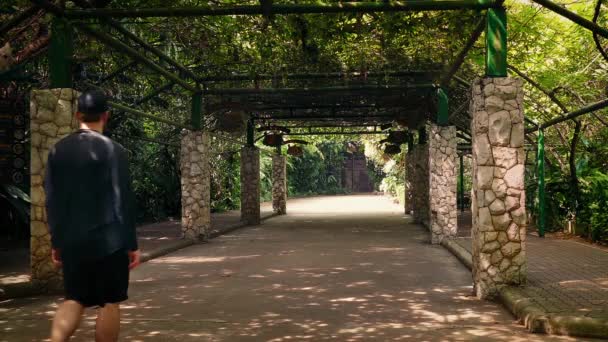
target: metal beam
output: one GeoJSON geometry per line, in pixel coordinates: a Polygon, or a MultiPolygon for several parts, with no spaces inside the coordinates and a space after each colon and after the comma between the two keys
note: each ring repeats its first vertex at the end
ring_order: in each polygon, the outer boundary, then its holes
{"type": "Polygon", "coordinates": [[[541,130],[562,122],[573,119],[580,116],[608,107],[608,99],[604,99],[606,100],[599,101],[588,105],[584,107],[574,111],[566,114],[560,117],[546,122],[541,124],[536,128],[531,130],[526,128],[526,133],[532,132],[538,129],[541,130]]]}
{"type": "Polygon", "coordinates": [[[248,81],[271,80],[278,80],[287,79],[292,80],[325,79],[336,79],[369,78],[396,77],[417,77],[428,76],[432,77],[441,73],[441,70],[412,70],[410,71],[398,71],[376,72],[360,73],[362,72],[354,72],[306,73],[279,74],[274,75],[268,74],[250,74],[230,75],[222,76],[218,75],[214,76],[203,76],[198,78],[198,82],[211,82],[234,81],[248,81]]]}
{"type": "Polygon", "coordinates": [[[346,2],[335,4],[324,4],[304,5],[296,4],[284,5],[276,4],[266,7],[259,5],[228,6],[218,7],[204,6],[180,8],[162,8],[116,9],[105,8],[95,9],[67,10],[66,15],[71,18],[79,19],[107,17],[119,18],[166,17],[190,17],[213,16],[244,15],[306,14],[337,13],[363,13],[386,12],[421,11],[460,10],[466,9],[481,10],[499,6],[499,1],[495,0],[407,0],[403,1],[381,2],[346,2]]]}
{"type": "Polygon", "coordinates": [[[583,27],[605,38],[608,38],[608,29],[602,27],[596,24],[591,21],[576,14],[557,4],[547,0],[531,0],[534,2],[562,16],[583,27]]]}
{"type": "Polygon", "coordinates": [[[319,87],[317,88],[262,88],[258,89],[252,88],[223,88],[209,89],[205,91],[205,95],[238,95],[261,94],[275,94],[279,95],[286,94],[293,94],[317,92],[333,92],[356,91],[369,91],[376,90],[380,91],[387,90],[406,90],[426,88],[431,89],[436,88],[436,85],[429,83],[423,84],[393,85],[372,85],[350,86],[319,87]]]}
{"type": "Polygon", "coordinates": [[[320,115],[301,115],[297,116],[277,116],[273,117],[259,116],[254,117],[257,119],[264,120],[286,121],[309,120],[313,119],[316,120],[330,119],[334,120],[338,119],[372,119],[376,118],[381,119],[389,119],[391,120],[395,118],[395,115],[338,115],[334,116],[320,115]]]}
{"type": "Polygon", "coordinates": [[[18,25],[25,20],[37,13],[41,9],[37,6],[32,6],[28,8],[12,17],[0,26],[0,37],[2,37],[12,29],[18,25]]]}
{"type": "Polygon", "coordinates": [[[179,144],[153,138],[146,137],[132,136],[120,134],[112,133],[109,135],[119,137],[125,139],[131,139],[148,142],[162,145],[174,147],[179,148],[180,146],[179,144]]]}
{"type": "Polygon", "coordinates": [[[467,55],[469,51],[473,48],[475,43],[479,38],[484,31],[486,27],[486,17],[482,16],[466,43],[444,75],[441,79],[440,84],[441,87],[447,87],[453,77],[464,62],[467,55]]]}
{"type": "Polygon", "coordinates": [[[181,64],[171,58],[155,47],[150,45],[139,37],[128,30],[122,26],[117,22],[113,20],[107,20],[108,24],[128,38],[140,45],[141,47],[150,52],[156,56],[161,60],[171,65],[176,68],[184,75],[188,77],[193,80],[197,80],[198,76],[188,69],[181,64]]]}
{"type": "Polygon", "coordinates": [[[140,105],[148,101],[162,93],[162,92],[170,90],[174,85],[175,83],[172,81],[170,81],[165,84],[153,90],[134,103],[136,105],[140,105]]]}
{"type": "Polygon", "coordinates": [[[387,132],[377,131],[354,131],[350,132],[346,131],[330,131],[326,132],[320,131],[318,132],[313,131],[309,132],[297,132],[286,134],[284,135],[289,136],[299,136],[322,135],[369,135],[388,134],[387,132]]]}
{"type": "Polygon", "coordinates": [[[184,88],[193,92],[199,92],[198,88],[190,84],[176,75],[168,71],[159,65],[149,59],[131,47],[105,33],[87,26],[81,23],[75,25],[84,32],[97,39],[101,42],[127,55],[133,59],[143,64],[184,88]]]}
{"type": "Polygon", "coordinates": [[[138,64],[138,62],[136,61],[132,61],[120,67],[119,67],[107,75],[101,78],[97,84],[98,86],[122,73],[128,69],[138,64]]]}
{"type": "Polygon", "coordinates": [[[144,112],[127,106],[127,105],[114,101],[108,101],[109,106],[119,110],[136,116],[143,117],[149,119],[153,121],[159,122],[170,125],[175,127],[187,129],[192,129],[189,126],[177,123],[173,120],[164,119],[148,114],[144,112]]]}

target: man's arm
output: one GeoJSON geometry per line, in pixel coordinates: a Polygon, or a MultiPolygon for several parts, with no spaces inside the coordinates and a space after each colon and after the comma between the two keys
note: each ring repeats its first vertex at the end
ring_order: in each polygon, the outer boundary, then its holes
{"type": "Polygon", "coordinates": [[[126,149],[120,148],[117,154],[118,159],[116,184],[118,185],[120,202],[118,209],[123,222],[127,250],[134,251],[138,250],[138,245],[136,233],[135,216],[135,202],[131,184],[128,155],[126,149]]]}

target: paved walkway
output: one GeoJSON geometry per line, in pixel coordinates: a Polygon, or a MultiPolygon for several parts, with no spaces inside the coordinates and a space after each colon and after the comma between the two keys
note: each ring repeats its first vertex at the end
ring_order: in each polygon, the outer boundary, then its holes
{"type": "MultiPolygon", "coordinates": [[[[14,283],[29,281],[30,263],[29,247],[25,246],[0,246],[0,280],[0,285],[14,283]]],[[[148,252],[153,251],[173,243],[181,239],[181,221],[170,220],[162,222],[144,225],[137,227],[139,247],[144,252],[148,252]]],[[[240,210],[235,210],[219,213],[211,214],[212,232],[228,230],[240,224],[240,210]]],[[[261,217],[272,215],[272,202],[265,202],[261,204],[261,217]]]]}
{"type": "MultiPolygon", "coordinates": [[[[289,215],[270,219],[259,226],[242,229],[200,245],[196,245],[144,264],[132,273],[130,299],[124,306],[123,341],[431,341],[558,341],[575,339],[528,334],[499,304],[477,300],[471,296],[471,273],[445,249],[428,243],[428,232],[419,226],[409,224],[400,207],[383,197],[358,195],[290,200],[288,206],[289,215]]],[[[10,300],[0,304],[0,341],[39,341],[47,335],[52,314],[59,297],[10,300]]],[[[88,316],[74,341],[91,341],[94,321],[88,316]]]]}
{"type": "MultiPolygon", "coordinates": [[[[528,257],[528,284],[522,288],[525,295],[530,298],[541,308],[550,314],[572,315],[608,319],[608,251],[591,245],[569,240],[563,240],[552,238],[540,238],[532,234],[528,234],[526,250],[528,257]]],[[[464,218],[459,221],[459,238],[455,241],[470,252],[472,248],[470,234],[470,212],[459,215],[464,218]]]]}

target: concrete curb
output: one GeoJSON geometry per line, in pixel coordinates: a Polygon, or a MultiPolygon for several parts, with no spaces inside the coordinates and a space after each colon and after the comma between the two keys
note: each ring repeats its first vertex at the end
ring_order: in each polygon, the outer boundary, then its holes
{"type": "MultiPolygon", "coordinates": [[[[543,333],[557,335],[563,335],[592,338],[608,338],[608,319],[603,319],[580,316],[556,315],[548,314],[540,307],[518,287],[505,287],[500,290],[498,297],[499,301],[525,326],[527,330],[533,333],[543,333]]],[[[472,254],[452,239],[443,239],[441,245],[453,254],[466,266],[472,270],[472,254]]]]}
{"type": "Polygon", "coordinates": [[[149,261],[149,260],[157,258],[178,250],[194,245],[196,242],[192,240],[178,240],[174,242],[158,248],[151,251],[142,253],[141,260],[142,263],[149,261]]]}
{"type": "MultiPolygon", "coordinates": [[[[30,297],[53,294],[51,295],[62,294],[61,291],[44,292],[39,288],[34,286],[32,282],[28,281],[0,285],[0,301],[17,298],[30,297]]],[[[168,254],[187,247],[197,244],[195,241],[189,240],[178,240],[148,252],[142,253],[141,260],[142,263],[168,254]]],[[[244,222],[225,227],[225,229],[212,231],[210,234],[210,239],[212,239],[225,234],[247,226],[244,222]]],[[[261,222],[280,215],[273,213],[264,216],[260,218],[261,222]]]]}
{"type": "Polygon", "coordinates": [[[445,238],[441,240],[441,245],[447,249],[459,259],[467,268],[472,269],[472,255],[466,249],[459,245],[456,241],[452,239],[445,238]]]}

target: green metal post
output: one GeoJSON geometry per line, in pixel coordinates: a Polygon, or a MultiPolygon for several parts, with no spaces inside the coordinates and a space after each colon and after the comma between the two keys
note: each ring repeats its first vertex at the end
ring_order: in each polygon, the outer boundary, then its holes
{"type": "Polygon", "coordinates": [[[449,100],[446,92],[440,87],[437,92],[438,98],[438,106],[437,121],[438,125],[443,126],[447,126],[449,118],[449,100]]]}
{"type": "Polygon", "coordinates": [[[487,12],[486,46],[486,76],[491,77],[507,77],[507,21],[506,10],[503,8],[490,8],[487,12]]]}
{"type": "Polygon", "coordinates": [[[195,92],[192,97],[191,125],[194,130],[200,130],[202,126],[202,92],[195,92]]]}
{"type": "Polygon", "coordinates": [[[255,143],[254,138],[255,140],[254,133],[254,123],[253,119],[249,119],[247,122],[247,146],[253,147],[255,143]]]}
{"type": "Polygon", "coordinates": [[[421,144],[426,144],[427,139],[427,135],[426,128],[424,127],[420,127],[418,131],[419,135],[418,138],[418,144],[423,145],[421,144]]]}
{"type": "Polygon", "coordinates": [[[277,155],[280,155],[278,156],[282,155],[282,145],[280,144],[276,147],[277,153],[277,155]]]}
{"type": "Polygon", "coordinates": [[[50,88],[72,88],[73,84],[72,79],[72,70],[71,65],[73,52],[72,27],[67,21],[61,18],[55,17],[52,22],[52,27],[51,40],[48,53],[50,84],[50,88]]]}
{"type": "Polygon", "coordinates": [[[408,133],[408,137],[407,141],[408,151],[409,152],[413,151],[414,145],[414,137],[412,133],[408,133]]]}
{"type": "Polygon", "coordinates": [[[545,213],[545,182],[544,161],[545,157],[544,148],[544,130],[539,128],[538,135],[538,153],[537,157],[538,177],[538,233],[540,237],[544,237],[545,233],[545,226],[546,222],[545,213]]]}
{"type": "Polygon", "coordinates": [[[463,156],[461,153],[459,156],[460,169],[459,176],[459,192],[460,206],[461,212],[464,212],[465,208],[464,203],[464,171],[463,156]]]}

